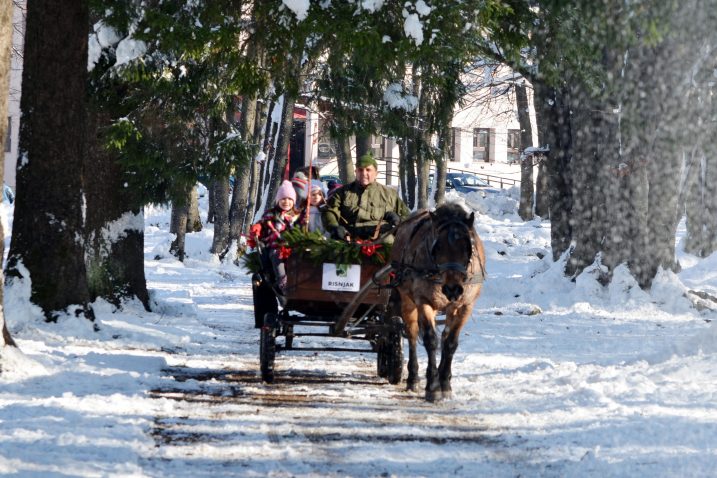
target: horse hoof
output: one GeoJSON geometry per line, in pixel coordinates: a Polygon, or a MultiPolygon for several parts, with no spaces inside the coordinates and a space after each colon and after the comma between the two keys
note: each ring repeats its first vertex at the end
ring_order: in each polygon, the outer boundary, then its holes
{"type": "Polygon", "coordinates": [[[413,382],[411,383],[407,383],[407,387],[406,390],[410,392],[417,392],[418,390],[418,384],[417,382],[413,382]]]}
{"type": "Polygon", "coordinates": [[[440,390],[431,391],[427,390],[426,392],[425,399],[430,402],[437,402],[443,400],[444,396],[443,392],[439,389],[440,390]]]}

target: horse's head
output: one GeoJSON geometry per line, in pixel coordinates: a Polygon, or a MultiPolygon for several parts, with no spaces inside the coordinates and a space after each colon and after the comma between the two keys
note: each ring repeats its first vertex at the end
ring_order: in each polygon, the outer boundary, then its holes
{"type": "Polygon", "coordinates": [[[442,278],[441,292],[451,301],[456,301],[462,296],[468,275],[468,270],[474,250],[474,212],[469,214],[461,207],[457,205],[446,205],[431,213],[434,239],[430,249],[431,258],[439,274],[442,278]]]}

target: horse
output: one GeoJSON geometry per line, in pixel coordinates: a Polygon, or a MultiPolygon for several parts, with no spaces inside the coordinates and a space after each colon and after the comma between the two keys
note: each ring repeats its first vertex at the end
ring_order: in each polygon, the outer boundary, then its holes
{"type": "Polygon", "coordinates": [[[469,213],[460,205],[453,202],[438,207],[433,213],[423,209],[413,214],[397,227],[391,254],[391,263],[394,275],[395,291],[393,297],[394,312],[400,310],[409,342],[409,353],[407,390],[417,392],[419,382],[418,375],[417,341],[420,331],[428,357],[426,376],[425,399],[432,402],[452,397],[451,380],[451,369],[453,357],[458,345],[460,331],[470,316],[475,302],[480,294],[485,274],[485,255],[483,245],[473,226],[475,217],[473,212],[469,213]],[[446,318],[441,340],[442,344],[440,365],[436,366],[436,353],[438,342],[435,317],[439,311],[444,311],[446,318]]]}

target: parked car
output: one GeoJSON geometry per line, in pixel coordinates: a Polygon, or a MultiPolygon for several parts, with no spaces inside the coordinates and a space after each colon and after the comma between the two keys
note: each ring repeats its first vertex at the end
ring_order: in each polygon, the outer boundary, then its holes
{"type": "MultiPolygon", "coordinates": [[[[461,193],[480,192],[484,198],[488,194],[494,194],[499,192],[500,190],[492,186],[486,181],[471,173],[455,172],[448,172],[446,175],[446,191],[453,191],[461,193]]],[[[430,175],[429,179],[432,184],[433,175],[430,175]]]]}
{"type": "Polygon", "coordinates": [[[339,176],[335,175],[320,175],[320,180],[326,184],[330,181],[341,182],[339,176]]]}

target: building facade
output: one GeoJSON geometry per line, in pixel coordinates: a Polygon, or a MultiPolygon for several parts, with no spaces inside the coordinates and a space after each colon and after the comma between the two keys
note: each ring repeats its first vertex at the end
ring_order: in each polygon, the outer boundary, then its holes
{"type": "MultiPolygon", "coordinates": [[[[453,115],[447,166],[448,170],[458,170],[477,171],[483,169],[487,163],[519,164],[521,150],[529,146],[538,146],[537,124],[533,104],[532,88],[528,85],[527,90],[533,140],[532,145],[522,145],[515,93],[515,82],[523,80],[506,67],[475,71],[472,76],[480,78],[482,82],[474,83],[464,99],[463,106],[457,106],[453,115]]],[[[315,112],[307,115],[307,121],[313,121],[312,129],[306,131],[316,131],[307,142],[319,143],[315,149],[308,147],[306,161],[318,162],[323,168],[321,174],[336,175],[338,171],[328,133],[323,133],[321,114],[315,112]]],[[[379,181],[389,185],[398,185],[398,146],[394,138],[373,135],[371,149],[379,164],[379,181]]]]}
{"type": "Polygon", "coordinates": [[[20,105],[22,73],[25,15],[26,15],[25,0],[15,0],[13,4],[13,30],[10,79],[8,109],[8,129],[5,143],[4,172],[4,183],[15,189],[16,167],[18,152],[20,116],[20,105]]]}

